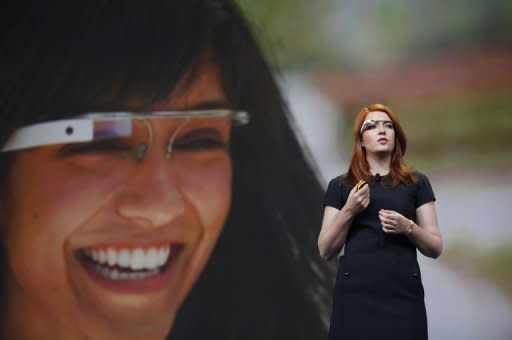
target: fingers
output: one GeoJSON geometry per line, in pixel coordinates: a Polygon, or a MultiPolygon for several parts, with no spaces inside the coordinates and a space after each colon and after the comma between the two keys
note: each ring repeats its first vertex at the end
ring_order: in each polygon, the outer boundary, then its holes
{"type": "Polygon", "coordinates": [[[369,190],[368,185],[362,180],[351,189],[350,194],[360,194],[369,190]]]}
{"type": "Polygon", "coordinates": [[[382,223],[382,229],[385,233],[392,234],[397,234],[401,233],[400,231],[395,225],[382,223]]]}
{"type": "Polygon", "coordinates": [[[362,197],[369,197],[370,192],[369,189],[368,185],[364,185],[362,188],[356,191],[356,195],[358,195],[362,197]]]}
{"type": "Polygon", "coordinates": [[[379,219],[380,219],[383,231],[390,234],[397,234],[402,232],[401,229],[400,216],[402,216],[398,213],[394,211],[381,209],[379,212],[379,219]]]}
{"type": "Polygon", "coordinates": [[[370,194],[369,189],[367,185],[365,185],[365,186],[355,193],[356,198],[358,203],[362,205],[365,209],[369,204],[370,200],[370,194]]]}
{"type": "Polygon", "coordinates": [[[368,198],[369,200],[369,189],[367,185],[365,185],[365,186],[358,190],[357,191],[357,187],[353,187],[350,193],[349,194],[349,198],[353,197],[353,199],[360,203],[365,199],[368,198]]]}
{"type": "Polygon", "coordinates": [[[366,208],[369,206],[370,200],[370,195],[369,190],[366,185],[364,188],[360,190],[361,192],[362,199],[361,203],[365,209],[366,208]]]}
{"type": "Polygon", "coordinates": [[[356,191],[359,191],[362,187],[366,185],[368,183],[363,179],[361,179],[355,186],[356,191]]]}
{"type": "Polygon", "coordinates": [[[357,191],[357,185],[352,188],[347,200],[347,204],[349,208],[354,214],[358,214],[369,206],[370,200],[370,192],[367,184],[363,186],[357,191]]]}
{"type": "Polygon", "coordinates": [[[388,221],[385,221],[381,220],[381,223],[383,231],[387,233],[398,233],[398,231],[395,224],[388,221]]]}

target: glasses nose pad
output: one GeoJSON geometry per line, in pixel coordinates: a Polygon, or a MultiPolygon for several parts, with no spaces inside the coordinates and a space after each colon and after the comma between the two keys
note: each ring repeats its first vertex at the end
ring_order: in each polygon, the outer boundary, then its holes
{"type": "Polygon", "coordinates": [[[134,157],[136,161],[140,163],[141,162],[143,161],[148,151],[148,145],[141,143],[140,143],[136,145],[134,152],[134,157]]]}
{"type": "Polygon", "coordinates": [[[187,117],[181,124],[177,126],[177,127],[174,131],[170,137],[167,145],[166,156],[167,159],[171,159],[173,150],[173,145],[175,138],[176,140],[177,135],[182,128],[189,122],[191,118],[189,117],[187,117]]]}
{"type": "Polygon", "coordinates": [[[173,148],[172,141],[173,143],[173,139],[170,139],[168,143],[166,153],[166,157],[167,159],[171,159],[172,155],[173,148]]]}
{"type": "MultiPolygon", "coordinates": [[[[141,118],[143,119],[136,119],[139,121],[143,122],[147,132],[146,138],[146,142],[140,142],[136,143],[133,153],[133,155],[134,159],[138,162],[142,162],[151,149],[153,140],[153,132],[151,124],[149,120],[145,118],[141,118]]],[[[140,137],[134,137],[137,139],[140,137]]]]}

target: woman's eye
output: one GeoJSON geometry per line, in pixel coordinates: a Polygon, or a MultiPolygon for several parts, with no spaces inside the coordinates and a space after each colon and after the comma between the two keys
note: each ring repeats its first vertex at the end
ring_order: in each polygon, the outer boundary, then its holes
{"type": "Polygon", "coordinates": [[[173,148],[184,151],[202,151],[222,149],[227,149],[227,143],[222,137],[221,133],[217,130],[208,128],[209,129],[197,129],[189,132],[179,137],[175,140],[173,144],[173,148]]]}
{"type": "Polygon", "coordinates": [[[67,156],[93,154],[104,154],[119,155],[124,153],[128,153],[132,152],[133,148],[133,143],[126,140],[120,139],[105,139],[96,141],[84,143],[71,143],[66,145],[59,150],[59,156],[67,156]]]}
{"type": "Polygon", "coordinates": [[[386,122],[385,127],[389,129],[393,129],[394,127],[392,123],[387,123],[386,122]]]}

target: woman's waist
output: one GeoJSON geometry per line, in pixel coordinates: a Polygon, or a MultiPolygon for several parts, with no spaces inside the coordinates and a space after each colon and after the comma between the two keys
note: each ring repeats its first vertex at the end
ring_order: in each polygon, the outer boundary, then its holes
{"type": "Polygon", "coordinates": [[[372,253],[376,252],[389,253],[408,253],[412,256],[416,257],[416,248],[412,242],[408,238],[403,235],[387,234],[379,230],[368,227],[366,228],[359,228],[356,230],[351,230],[347,236],[345,243],[345,254],[352,253],[372,253]]]}
{"type": "Polygon", "coordinates": [[[415,252],[405,251],[400,251],[385,249],[374,250],[372,251],[368,250],[364,251],[360,249],[356,251],[346,251],[342,257],[341,255],[339,266],[347,268],[366,271],[385,272],[393,272],[397,270],[408,270],[419,271],[419,267],[416,254],[415,252]]]}

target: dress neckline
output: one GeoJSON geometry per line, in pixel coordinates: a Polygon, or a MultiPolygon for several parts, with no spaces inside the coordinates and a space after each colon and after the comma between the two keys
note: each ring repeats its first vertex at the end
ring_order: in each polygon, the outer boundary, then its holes
{"type": "Polygon", "coordinates": [[[384,178],[391,177],[391,175],[389,171],[388,173],[384,174],[376,173],[375,175],[371,175],[371,178],[380,177],[380,178],[384,178]]]}
{"type": "Polygon", "coordinates": [[[386,186],[390,185],[390,184],[392,181],[392,177],[390,173],[388,173],[385,175],[380,175],[379,173],[375,173],[377,174],[371,176],[370,179],[370,183],[374,184],[372,185],[378,184],[386,186]]]}

